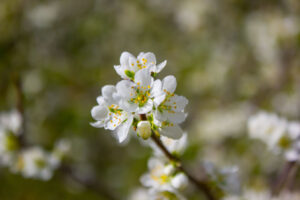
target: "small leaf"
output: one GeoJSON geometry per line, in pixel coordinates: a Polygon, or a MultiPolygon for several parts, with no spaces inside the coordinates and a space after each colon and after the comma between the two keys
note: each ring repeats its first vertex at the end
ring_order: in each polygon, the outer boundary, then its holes
{"type": "Polygon", "coordinates": [[[134,72],[129,70],[125,70],[125,72],[126,76],[130,78],[132,81],[134,79],[135,73],[134,72]]]}

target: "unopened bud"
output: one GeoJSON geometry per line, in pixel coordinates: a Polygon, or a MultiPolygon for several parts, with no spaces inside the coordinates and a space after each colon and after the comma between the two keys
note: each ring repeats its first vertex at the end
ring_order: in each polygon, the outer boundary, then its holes
{"type": "Polygon", "coordinates": [[[147,139],[151,136],[151,125],[149,121],[140,121],[137,126],[137,134],[141,137],[146,140],[147,139]]]}

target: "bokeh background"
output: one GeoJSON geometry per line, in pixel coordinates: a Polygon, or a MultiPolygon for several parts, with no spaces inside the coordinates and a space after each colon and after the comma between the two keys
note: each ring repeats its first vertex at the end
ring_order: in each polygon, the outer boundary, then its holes
{"type": "MultiPolygon", "coordinates": [[[[114,84],[121,79],[115,72],[113,66],[119,64],[119,55],[126,50],[136,55],[142,51],[155,53],[158,61],[168,60],[168,64],[158,78],[171,74],[177,77],[178,84],[177,93],[190,99],[187,108],[189,115],[182,127],[188,132],[190,144],[183,158],[184,162],[196,173],[198,164],[204,160],[210,160],[220,167],[234,165],[240,167],[240,177],[244,187],[266,188],[274,179],[283,162],[281,158],[268,152],[264,145],[247,137],[246,124],[248,116],[260,109],[272,111],[292,120],[300,120],[300,0],[227,0],[223,1],[211,0],[84,0],[0,0],[0,111],[6,111],[15,108],[17,103],[17,91],[14,83],[17,78],[21,81],[25,99],[26,140],[31,144],[38,144],[49,150],[58,138],[68,138],[73,143],[73,149],[67,162],[75,169],[80,176],[93,178],[100,182],[102,189],[119,199],[125,199],[136,188],[140,186],[139,178],[147,169],[147,161],[152,151],[133,136],[127,145],[120,146],[109,131],[93,128],[88,124],[92,121],[90,110],[96,103],[101,87],[106,84],[114,84]]],[[[107,199],[107,198],[67,177],[63,172],[57,171],[51,181],[45,182],[23,178],[19,175],[11,174],[7,168],[0,168],[0,200],[107,199]]],[[[190,194],[189,199],[199,199],[196,194],[190,194]]],[[[300,173],[295,188],[300,185],[300,173]]]]}

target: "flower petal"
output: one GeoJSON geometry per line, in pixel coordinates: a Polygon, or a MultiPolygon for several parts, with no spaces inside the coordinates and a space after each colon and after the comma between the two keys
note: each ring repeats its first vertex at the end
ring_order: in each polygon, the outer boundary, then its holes
{"type": "Polygon", "coordinates": [[[163,91],[164,90],[165,90],[171,93],[174,93],[175,90],[177,85],[177,82],[175,77],[171,75],[170,75],[166,77],[165,77],[162,82],[163,91]]]}
{"type": "Polygon", "coordinates": [[[105,120],[108,114],[108,111],[106,107],[101,105],[96,105],[98,106],[94,106],[91,111],[91,114],[94,119],[98,121],[100,121],[105,120]]]}
{"type": "Polygon", "coordinates": [[[150,72],[148,68],[146,68],[139,70],[135,75],[135,83],[138,83],[136,84],[142,87],[146,87],[148,90],[148,86],[151,87],[152,87],[153,79],[150,74],[150,72]]]}
{"type": "Polygon", "coordinates": [[[160,132],[163,135],[173,139],[177,139],[181,138],[182,134],[183,136],[183,132],[182,129],[177,125],[173,125],[175,126],[170,126],[162,128],[160,132]]]}
{"type": "Polygon", "coordinates": [[[121,143],[126,140],[126,139],[128,135],[128,133],[133,121],[133,117],[131,114],[129,117],[128,115],[127,121],[120,125],[116,131],[118,137],[119,143],[121,143]]]}

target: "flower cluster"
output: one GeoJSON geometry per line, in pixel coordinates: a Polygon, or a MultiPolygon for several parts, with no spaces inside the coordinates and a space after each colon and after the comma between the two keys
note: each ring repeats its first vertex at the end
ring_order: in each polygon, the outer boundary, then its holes
{"type": "MultiPolygon", "coordinates": [[[[148,168],[149,172],[145,173],[140,179],[143,186],[148,187],[148,195],[154,199],[179,199],[185,199],[181,193],[185,189],[188,184],[188,179],[185,174],[178,170],[175,163],[169,161],[164,155],[158,147],[152,143],[148,144],[152,147],[153,151],[153,155],[148,161],[148,168]]],[[[161,135],[161,140],[164,145],[172,154],[177,156],[181,155],[184,151],[187,145],[187,136],[185,133],[179,140],[175,140],[162,136],[161,135]]]]}
{"type": "Polygon", "coordinates": [[[275,114],[264,112],[259,112],[259,113],[249,118],[248,123],[248,128],[250,137],[253,138],[258,139],[266,143],[269,149],[277,153],[281,152],[284,153],[286,160],[291,161],[300,161],[300,122],[289,121],[283,118],[279,117],[275,114]]]}
{"type": "Polygon", "coordinates": [[[21,115],[16,111],[12,111],[7,113],[0,113],[0,157],[1,165],[5,166],[10,168],[12,172],[21,174],[27,178],[33,178],[45,180],[48,180],[52,177],[53,171],[59,167],[60,163],[64,156],[69,150],[70,146],[69,142],[65,140],[58,141],[54,148],[52,152],[48,152],[40,147],[36,146],[22,146],[21,142],[20,142],[22,119],[21,115]]]}
{"type": "Polygon", "coordinates": [[[183,96],[179,96],[174,93],[177,85],[176,78],[170,75],[165,77],[164,80],[154,79],[159,72],[165,67],[166,61],[159,64],[156,63],[156,59],[154,53],[141,53],[136,57],[127,52],[122,52],[120,59],[120,64],[114,67],[116,71],[123,79],[115,85],[107,85],[102,88],[102,94],[97,99],[98,105],[93,107],[91,111],[91,115],[96,121],[90,125],[98,128],[102,128],[114,131],[114,132],[120,143],[126,140],[129,132],[134,132],[140,137],[144,139],[148,139],[152,133],[161,134],[174,139],[179,139],[182,135],[182,131],[178,124],[184,121],[186,117],[184,110],[185,106],[188,104],[188,100],[183,96]]]}

